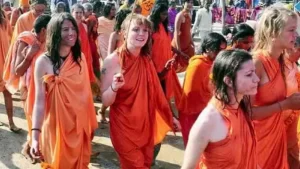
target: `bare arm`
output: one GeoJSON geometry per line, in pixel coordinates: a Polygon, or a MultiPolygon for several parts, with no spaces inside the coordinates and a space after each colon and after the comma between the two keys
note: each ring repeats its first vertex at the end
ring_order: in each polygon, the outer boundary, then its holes
{"type": "Polygon", "coordinates": [[[15,25],[18,18],[18,10],[16,9],[14,10],[13,10],[10,20],[10,24],[12,27],[13,29],[15,25]]]}
{"type": "Polygon", "coordinates": [[[183,164],[181,169],[194,169],[198,163],[200,158],[202,154],[206,148],[210,140],[211,133],[213,132],[214,125],[213,120],[208,114],[208,113],[203,112],[208,110],[208,109],[204,109],[194,124],[190,132],[189,137],[189,141],[186,148],[184,155],[184,159],[183,164]]]}
{"type": "Polygon", "coordinates": [[[17,52],[17,56],[15,64],[15,69],[16,75],[20,76],[24,75],[24,74],[30,66],[33,58],[37,53],[40,47],[38,46],[40,45],[35,44],[27,49],[26,56],[25,55],[24,49],[29,46],[26,43],[22,42],[21,42],[18,48],[17,52]]]}
{"type": "Polygon", "coordinates": [[[175,28],[174,35],[175,43],[175,47],[179,50],[181,50],[180,41],[180,28],[183,21],[182,22],[183,18],[182,20],[182,15],[181,13],[177,15],[175,21],[175,28]]]}
{"type": "Polygon", "coordinates": [[[31,155],[35,158],[40,158],[39,144],[39,140],[41,129],[43,124],[44,114],[46,108],[45,105],[46,93],[45,89],[45,85],[43,82],[43,77],[46,73],[47,64],[46,57],[42,56],[38,58],[36,62],[36,66],[34,72],[35,95],[35,100],[33,108],[32,119],[32,128],[38,130],[32,130],[32,136],[31,155]]]}
{"type": "Polygon", "coordinates": [[[115,52],[110,55],[104,60],[103,67],[101,73],[101,81],[102,101],[103,105],[107,107],[113,104],[115,100],[118,89],[122,87],[125,83],[125,81],[120,69],[120,66],[118,62],[118,57],[116,53],[115,52]]]}
{"type": "MultiPolygon", "coordinates": [[[[45,90],[45,85],[43,81],[43,76],[46,74],[45,65],[48,64],[43,56],[36,61],[36,64],[34,72],[34,76],[35,92],[35,98],[36,98],[34,103],[32,120],[33,124],[33,128],[36,128],[41,129],[43,123],[44,111],[46,107],[45,106],[46,93],[45,90]]],[[[33,140],[36,140],[36,142],[39,138],[39,132],[34,132],[33,135],[33,140]]]]}
{"type": "Polygon", "coordinates": [[[118,37],[117,33],[113,32],[110,36],[109,40],[108,51],[108,55],[112,53],[113,53],[117,46],[116,43],[117,45],[117,35],[118,37]]]}
{"type": "MultiPolygon", "coordinates": [[[[276,113],[281,112],[285,110],[292,109],[296,109],[296,110],[300,108],[295,102],[300,101],[300,94],[298,93],[296,93],[284,100],[273,103],[273,104],[261,106],[256,106],[252,107],[252,118],[255,120],[263,119],[272,115],[276,113]]],[[[262,64],[259,60],[254,60],[254,61],[256,68],[256,73],[261,80],[262,81],[263,80],[263,76],[265,73],[265,71],[262,64]]],[[[251,96],[251,100],[252,104],[252,106],[255,101],[255,96],[251,96]]],[[[263,84],[258,84],[261,85],[263,84]]]]}

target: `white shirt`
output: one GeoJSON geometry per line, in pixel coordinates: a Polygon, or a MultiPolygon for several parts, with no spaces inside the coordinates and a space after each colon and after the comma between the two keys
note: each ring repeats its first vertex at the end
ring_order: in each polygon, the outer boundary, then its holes
{"type": "Polygon", "coordinates": [[[212,14],[211,10],[207,11],[207,9],[203,8],[202,8],[198,10],[196,14],[195,22],[192,29],[192,33],[198,33],[200,31],[211,31],[212,29],[212,14]]]}
{"type": "MultiPolygon", "coordinates": [[[[50,9],[52,14],[53,12],[54,14],[56,6],[55,1],[57,0],[51,0],[50,9]]],[[[68,4],[64,4],[69,6],[70,11],[71,13],[71,9],[73,4],[72,5],[72,0],[67,0],[68,2],[68,4]]]]}

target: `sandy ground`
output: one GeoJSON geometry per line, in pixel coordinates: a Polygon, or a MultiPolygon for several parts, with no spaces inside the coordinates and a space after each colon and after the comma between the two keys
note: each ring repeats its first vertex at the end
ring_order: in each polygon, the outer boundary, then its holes
{"type": "MultiPolygon", "coordinates": [[[[23,130],[18,134],[10,132],[7,127],[8,122],[4,104],[4,100],[2,94],[0,97],[0,122],[3,122],[5,126],[0,126],[0,169],[39,169],[41,165],[37,164],[33,165],[28,162],[20,153],[23,145],[26,140],[27,132],[27,124],[25,116],[20,101],[17,100],[18,96],[14,96],[14,118],[16,125],[23,130]]],[[[96,132],[95,137],[93,141],[93,151],[99,151],[100,155],[94,158],[91,158],[90,169],[118,169],[119,163],[117,156],[112,146],[109,134],[109,125],[100,125],[96,132]]],[[[183,157],[183,142],[181,137],[181,133],[176,133],[176,135],[170,132],[163,142],[160,153],[157,158],[157,165],[152,168],[155,169],[179,169],[182,163],[183,157]]],[[[101,105],[100,103],[95,103],[96,109],[99,109],[101,105]]],[[[179,78],[182,83],[184,74],[180,74],[179,78]]]]}

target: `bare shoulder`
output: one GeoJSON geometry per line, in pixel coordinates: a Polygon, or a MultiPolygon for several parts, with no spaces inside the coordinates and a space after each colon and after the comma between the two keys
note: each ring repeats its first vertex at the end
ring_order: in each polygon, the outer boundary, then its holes
{"type": "Polygon", "coordinates": [[[256,69],[256,73],[260,78],[263,73],[264,69],[262,61],[258,58],[257,57],[253,57],[253,62],[255,66],[256,69]]]}
{"type": "Polygon", "coordinates": [[[212,128],[213,127],[215,122],[221,117],[220,114],[214,106],[210,104],[207,104],[206,108],[201,112],[196,122],[196,124],[200,125],[201,126],[210,127],[211,130],[212,128]]]}
{"type": "Polygon", "coordinates": [[[212,104],[208,103],[205,109],[202,111],[200,116],[202,115],[204,119],[209,120],[207,121],[212,121],[219,117],[220,117],[220,113],[218,111],[212,104]]]}
{"type": "Polygon", "coordinates": [[[52,68],[53,67],[50,59],[44,54],[41,55],[41,56],[37,58],[36,63],[36,71],[41,72],[47,73],[51,73],[53,71],[52,68]]]}
{"type": "Polygon", "coordinates": [[[118,69],[120,67],[119,58],[119,57],[116,51],[112,53],[107,56],[104,60],[102,70],[102,74],[105,74],[107,70],[107,69],[114,70],[118,69]]]}

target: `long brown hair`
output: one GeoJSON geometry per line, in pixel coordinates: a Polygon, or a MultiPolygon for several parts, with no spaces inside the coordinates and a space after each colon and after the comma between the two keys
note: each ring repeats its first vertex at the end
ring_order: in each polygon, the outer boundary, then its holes
{"type": "Polygon", "coordinates": [[[60,58],[59,51],[62,38],[61,35],[62,25],[65,20],[67,20],[71,21],[77,33],[77,39],[74,46],[71,49],[74,63],[75,62],[81,67],[80,63],[81,59],[81,49],[79,39],[79,30],[77,24],[75,20],[71,15],[71,14],[65,12],[63,13],[55,14],[50,21],[47,28],[46,48],[47,48],[46,56],[50,59],[53,65],[53,68],[54,74],[58,74],[58,72],[62,64],[62,62],[60,58]]]}

